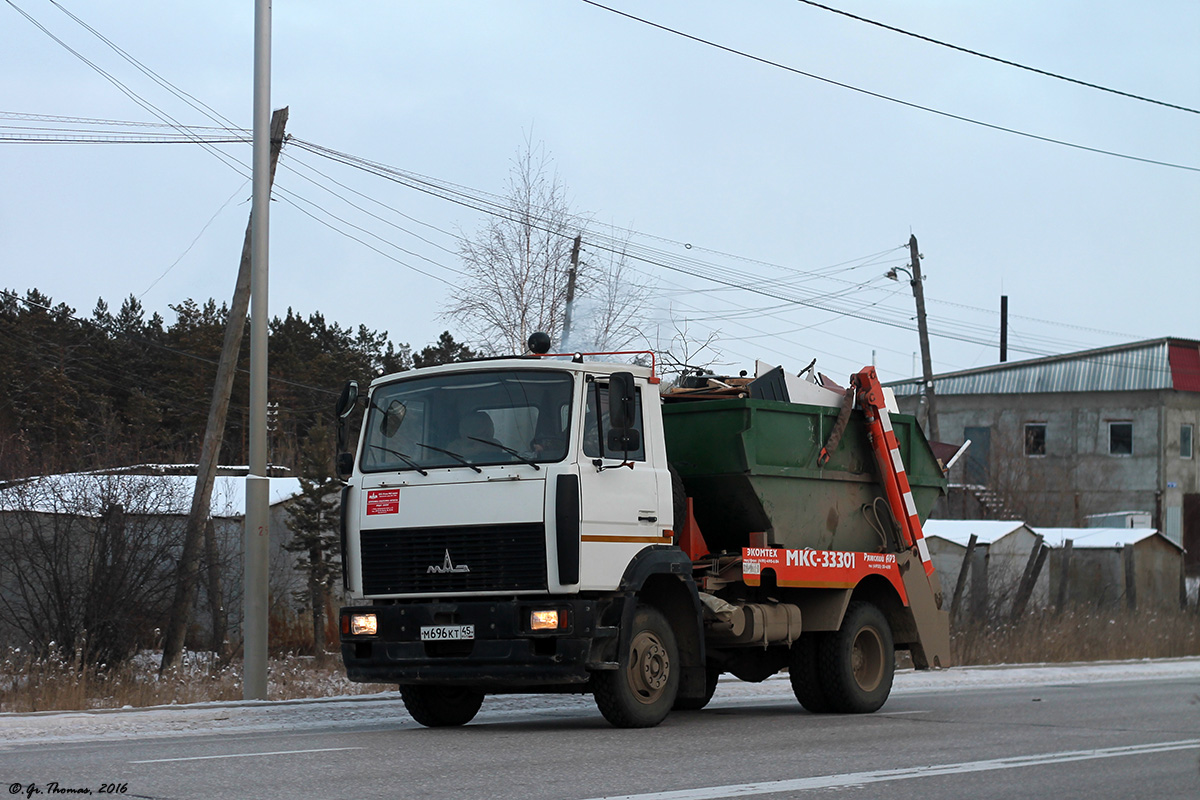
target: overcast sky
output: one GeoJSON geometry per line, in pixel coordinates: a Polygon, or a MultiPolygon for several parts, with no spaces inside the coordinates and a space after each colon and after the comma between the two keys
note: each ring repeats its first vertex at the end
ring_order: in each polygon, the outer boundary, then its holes
{"type": "MultiPolygon", "coordinates": [[[[816,356],[819,370],[841,380],[874,358],[885,380],[911,376],[918,344],[910,286],[883,277],[890,266],[906,264],[909,233],[919,238],[937,372],[997,362],[1000,295],[1010,296],[1010,359],[1164,336],[1200,338],[1200,173],[1065,147],[906,107],[696,42],[576,0],[464,0],[344,3],[293,1],[274,4],[272,106],[290,106],[289,133],[302,140],[480,192],[501,192],[513,158],[527,137],[545,146],[576,210],[656,251],[656,263],[630,262],[653,290],[643,326],[650,332],[684,325],[695,340],[717,331],[722,364],[751,369],[755,357],[797,370],[816,356]]],[[[171,321],[170,302],[230,298],[249,207],[249,174],[196,144],[2,142],[0,146],[0,285],[22,293],[33,286],[88,316],[100,296],[115,307],[132,294],[171,321]]],[[[1106,93],[957,52],[791,0],[606,0],[614,8],[777,64],[932,109],[1048,138],[1187,167],[1200,168],[1200,114],[1106,93]]],[[[98,34],[239,128],[251,127],[253,2],[154,3],[5,0],[0,15],[0,135],[57,136],[41,127],[116,136],[169,130],[23,120],[14,113],[153,123],[218,124],[124,61],[98,34]]],[[[288,145],[276,184],[291,194],[272,203],[270,307],[385,331],[420,348],[454,325],[440,316],[458,268],[456,233],[478,230],[482,214],[288,145]]],[[[844,11],[1022,64],[1193,109],[1200,106],[1200,2],[1007,2],[827,0],[844,11]]],[[[249,144],[223,144],[218,152],[248,165],[249,144]]]]}

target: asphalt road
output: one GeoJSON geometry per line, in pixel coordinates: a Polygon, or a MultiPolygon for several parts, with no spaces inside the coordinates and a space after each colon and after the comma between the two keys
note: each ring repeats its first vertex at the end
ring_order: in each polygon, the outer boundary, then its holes
{"type": "Polygon", "coordinates": [[[60,790],[89,789],[94,797],[107,785],[126,797],[179,798],[488,798],[524,800],[624,797],[639,800],[691,800],[738,797],[937,798],[1119,798],[1200,797],[1200,678],[918,692],[894,695],[881,712],[863,716],[813,716],[782,695],[720,697],[704,711],[674,714],[657,729],[628,731],[609,728],[587,698],[536,698],[481,712],[473,724],[454,730],[426,730],[415,725],[392,699],[396,717],[353,724],[308,724],[302,729],[225,733],[204,732],[107,741],[52,741],[0,746],[0,793],[27,796],[31,784],[43,798],[70,796],[60,790]]]}

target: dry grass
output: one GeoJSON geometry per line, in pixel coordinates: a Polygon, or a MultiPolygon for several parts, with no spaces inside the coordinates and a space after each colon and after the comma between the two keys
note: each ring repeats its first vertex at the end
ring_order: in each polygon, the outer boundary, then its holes
{"type": "MultiPolygon", "coordinates": [[[[21,712],[155,706],[213,701],[234,701],[242,699],[241,663],[236,661],[222,664],[206,653],[186,653],[183,665],[162,676],[158,674],[158,654],[145,653],[127,663],[114,667],[82,667],[77,659],[57,656],[37,659],[11,648],[0,663],[0,712],[21,712]]],[[[319,661],[310,656],[282,655],[270,658],[268,669],[268,699],[275,700],[372,693],[395,687],[388,685],[352,683],[346,679],[340,660],[334,655],[319,661]]]]}
{"type": "MultiPolygon", "coordinates": [[[[1195,608],[1186,611],[1174,610],[1101,612],[1084,610],[1059,614],[1052,611],[1033,611],[1015,625],[1000,613],[980,621],[957,622],[952,629],[952,651],[955,665],[1042,663],[1177,657],[1200,654],[1200,615],[1195,608]]],[[[38,657],[10,648],[0,661],[0,713],[152,706],[242,699],[241,662],[222,663],[207,653],[186,652],[183,665],[162,676],[158,675],[158,654],[147,652],[120,666],[83,667],[78,658],[38,657]]],[[[319,660],[307,655],[283,654],[270,658],[267,699],[276,700],[371,693],[394,688],[389,684],[359,684],[348,681],[336,653],[319,660]]]]}
{"type": "Polygon", "coordinates": [[[1092,609],[1069,611],[1061,614],[1051,610],[1029,612],[1017,623],[1010,622],[1005,615],[995,614],[981,620],[956,623],[952,628],[952,655],[956,665],[973,665],[1027,663],[1056,663],[1082,661],[1164,658],[1200,655],[1200,614],[1194,608],[1187,610],[1169,609],[1103,612],[1092,609]]]}

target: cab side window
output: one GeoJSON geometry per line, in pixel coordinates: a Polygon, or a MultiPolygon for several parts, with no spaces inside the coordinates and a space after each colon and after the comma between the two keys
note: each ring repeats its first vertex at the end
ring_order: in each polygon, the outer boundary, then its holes
{"type": "MultiPolygon", "coordinates": [[[[584,455],[593,458],[621,459],[627,456],[622,452],[609,450],[607,446],[607,435],[610,428],[608,410],[608,382],[595,381],[588,384],[586,392],[587,397],[584,424],[584,455]],[[602,410],[597,415],[597,407],[602,410]]],[[[641,434],[643,430],[641,387],[636,390],[633,428],[641,434]]],[[[631,461],[645,461],[644,436],[638,436],[643,441],[637,450],[628,452],[627,458],[631,461]]]]}

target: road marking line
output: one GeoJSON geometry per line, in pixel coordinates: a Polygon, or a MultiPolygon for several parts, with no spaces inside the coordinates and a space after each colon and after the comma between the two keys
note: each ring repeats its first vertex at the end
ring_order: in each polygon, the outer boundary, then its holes
{"type": "Polygon", "coordinates": [[[295,754],[299,754],[366,749],[362,747],[338,747],[317,749],[263,752],[230,754],[207,756],[184,757],[131,761],[130,764],[142,764],[207,760],[231,758],[241,758],[295,754]]]}
{"type": "Polygon", "coordinates": [[[1009,757],[959,763],[830,775],[796,779],[738,784],[597,798],[592,800],[712,800],[723,798],[855,786],[907,779],[1006,769],[1193,749],[1200,749],[1200,738],[1171,742],[1009,757]]]}

